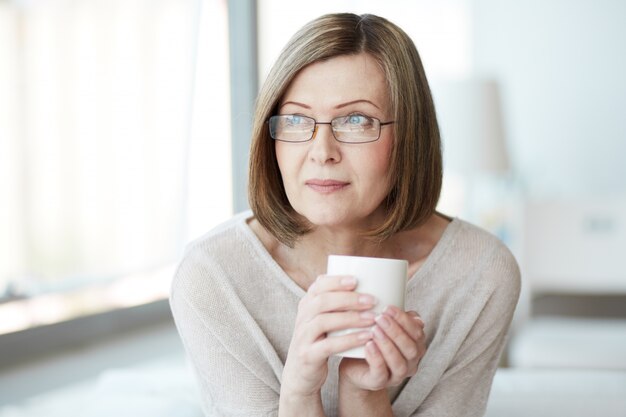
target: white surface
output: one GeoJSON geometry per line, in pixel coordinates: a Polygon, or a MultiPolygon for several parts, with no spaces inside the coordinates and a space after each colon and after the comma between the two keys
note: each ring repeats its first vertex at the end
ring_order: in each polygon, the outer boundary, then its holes
{"type": "Polygon", "coordinates": [[[527,322],[515,335],[511,341],[509,351],[509,359],[511,367],[538,368],[569,368],[619,370],[626,371],[626,319],[537,318],[527,322]]]}
{"type": "Polygon", "coordinates": [[[626,372],[611,371],[498,369],[495,377],[485,417],[587,417],[591,416],[614,417],[626,417],[626,372]]]}
{"type": "Polygon", "coordinates": [[[93,380],[104,370],[150,363],[165,358],[183,358],[184,354],[182,344],[173,323],[167,322],[112,336],[106,339],[78,345],[61,352],[52,353],[46,357],[34,359],[7,369],[0,368],[0,407],[9,404],[16,404],[26,399],[51,391],[93,380]]]}
{"type": "Polygon", "coordinates": [[[23,404],[4,407],[0,412],[0,417],[69,417],[73,416],[88,417],[139,417],[143,416],[158,417],[203,417],[192,373],[177,356],[170,359],[152,362],[141,366],[106,370],[98,378],[35,397],[23,404]]]}
{"type": "MultiPolygon", "coordinates": [[[[179,360],[155,362],[144,366],[105,371],[93,384],[50,393],[33,400],[21,408],[11,407],[0,410],[0,417],[173,417],[203,417],[197,397],[195,385],[190,372],[179,360]]],[[[605,417],[626,417],[626,372],[610,371],[498,369],[488,404],[486,417],[587,417],[593,415],[605,417]]]]}
{"type": "Polygon", "coordinates": [[[182,345],[172,321],[117,335],[109,340],[81,346],[7,370],[0,370],[0,417],[143,417],[202,417],[192,371],[187,367],[182,345]]]}

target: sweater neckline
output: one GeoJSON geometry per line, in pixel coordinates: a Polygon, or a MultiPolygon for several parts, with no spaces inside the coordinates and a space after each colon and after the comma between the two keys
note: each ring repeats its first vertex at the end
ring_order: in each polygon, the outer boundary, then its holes
{"type": "MultiPolygon", "coordinates": [[[[305,290],[296,283],[282,268],[271,255],[267,250],[259,238],[249,226],[247,222],[254,216],[251,210],[241,214],[237,223],[238,228],[243,231],[245,236],[268,267],[283,284],[291,291],[300,298],[306,294],[305,290]]],[[[409,278],[407,286],[407,291],[413,286],[434,267],[450,245],[461,226],[462,221],[455,216],[446,227],[442,235],[420,268],[409,278]]]]}

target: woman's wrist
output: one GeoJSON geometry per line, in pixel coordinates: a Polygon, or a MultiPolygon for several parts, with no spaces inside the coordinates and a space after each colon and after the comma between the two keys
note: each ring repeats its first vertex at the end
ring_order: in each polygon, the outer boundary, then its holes
{"type": "Polygon", "coordinates": [[[280,391],[279,408],[279,417],[293,417],[297,416],[308,417],[320,417],[325,416],[322,403],[320,392],[308,395],[292,392],[284,387],[280,391]]]}
{"type": "Polygon", "coordinates": [[[339,386],[339,397],[349,398],[356,401],[362,401],[367,400],[373,397],[381,398],[382,397],[386,397],[388,398],[386,389],[381,389],[375,391],[361,388],[353,384],[348,381],[340,381],[339,386]]]}
{"type": "Polygon", "coordinates": [[[354,416],[378,416],[382,417],[393,416],[390,402],[387,390],[385,388],[374,391],[361,388],[353,384],[345,378],[340,378],[339,383],[339,415],[343,417],[354,416]]]}

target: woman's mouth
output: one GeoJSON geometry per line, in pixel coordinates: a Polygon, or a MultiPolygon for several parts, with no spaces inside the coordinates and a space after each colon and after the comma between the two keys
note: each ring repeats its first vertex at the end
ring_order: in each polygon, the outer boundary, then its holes
{"type": "Polygon", "coordinates": [[[311,189],[317,192],[324,194],[332,193],[344,189],[351,183],[343,181],[328,179],[312,179],[306,181],[305,185],[311,189]]]}

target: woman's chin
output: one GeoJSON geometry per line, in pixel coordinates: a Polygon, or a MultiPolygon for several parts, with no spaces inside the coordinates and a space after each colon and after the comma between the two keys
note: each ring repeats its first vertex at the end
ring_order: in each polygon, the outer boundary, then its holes
{"type": "Polygon", "coordinates": [[[309,213],[305,216],[314,229],[324,229],[341,231],[339,230],[351,229],[355,230],[363,228],[367,222],[366,218],[357,216],[354,211],[346,213],[336,212],[323,213],[325,212],[309,213]]]}
{"type": "Polygon", "coordinates": [[[313,217],[307,217],[310,223],[316,228],[339,228],[344,227],[348,224],[345,220],[341,218],[337,218],[336,216],[315,216],[313,217]]]}
{"type": "Polygon", "coordinates": [[[348,207],[328,206],[315,206],[311,205],[302,210],[297,210],[298,213],[308,220],[308,221],[314,228],[341,229],[369,229],[378,221],[380,221],[381,209],[373,209],[369,213],[361,207],[352,206],[348,207]]]}
{"type": "Polygon", "coordinates": [[[316,228],[321,227],[336,228],[343,227],[353,222],[355,219],[337,210],[306,210],[299,213],[302,215],[316,228]]]}

